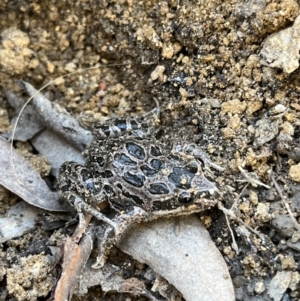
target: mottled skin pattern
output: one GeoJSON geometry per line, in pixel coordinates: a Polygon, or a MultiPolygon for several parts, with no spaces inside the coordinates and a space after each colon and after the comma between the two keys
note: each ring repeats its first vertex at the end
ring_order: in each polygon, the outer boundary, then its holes
{"type": "Polygon", "coordinates": [[[77,210],[81,220],[83,214],[91,214],[96,218],[106,223],[101,229],[99,234],[98,257],[93,267],[98,268],[103,266],[109,249],[119,240],[126,229],[136,222],[147,221],[163,216],[173,216],[196,213],[213,206],[217,201],[206,196],[217,191],[216,186],[205,178],[202,171],[203,163],[207,169],[211,166],[219,170],[223,169],[210,161],[202,151],[194,144],[183,141],[174,141],[167,146],[154,139],[155,128],[158,122],[159,109],[156,109],[141,117],[124,119],[120,118],[111,120],[104,124],[95,124],[93,132],[95,139],[86,152],[86,162],[85,166],[72,162],[67,162],[62,165],[58,179],[58,187],[63,198],[70,202],[77,210]],[[116,213],[114,218],[110,219],[96,208],[100,203],[108,201],[116,213]]]}

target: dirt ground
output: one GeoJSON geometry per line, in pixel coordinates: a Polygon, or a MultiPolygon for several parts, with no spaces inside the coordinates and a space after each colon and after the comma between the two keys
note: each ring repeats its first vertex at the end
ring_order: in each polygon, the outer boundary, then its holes
{"type": "MultiPolygon", "coordinates": [[[[225,168],[223,172],[214,173],[213,177],[222,194],[222,202],[225,208],[235,205],[234,213],[237,219],[230,222],[239,251],[234,249],[231,234],[223,213],[215,207],[203,219],[213,240],[226,261],[235,288],[236,300],[300,300],[300,237],[299,233],[300,211],[300,149],[299,144],[300,108],[299,69],[291,67],[292,58],[286,53],[287,64],[268,66],[261,52],[267,37],[292,26],[300,10],[297,2],[292,0],[272,1],[190,1],[179,0],[161,1],[105,0],[65,1],[5,0],[0,2],[0,32],[2,38],[0,48],[0,129],[2,134],[9,130],[14,111],[8,102],[4,92],[9,90],[26,99],[27,95],[15,80],[21,79],[39,88],[62,75],[99,64],[99,68],[77,73],[57,80],[42,91],[52,101],[59,104],[84,124],[96,119],[104,120],[112,116],[127,116],[145,113],[155,106],[154,98],[158,99],[161,106],[161,141],[178,137],[199,144],[214,162],[225,168]],[[250,230],[246,230],[245,225],[270,239],[266,242],[250,230]],[[278,190],[282,193],[295,220],[291,218],[278,190]],[[286,282],[283,286],[275,285],[275,281],[286,282]],[[250,182],[255,172],[257,182],[250,182]]],[[[63,230],[44,229],[40,227],[18,239],[13,239],[1,245],[0,257],[3,264],[0,268],[0,300],[45,300],[59,276],[59,265],[48,273],[46,256],[50,245],[61,246],[63,230]],[[38,264],[45,268],[36,279],[26,273],[25,266],[38,264]],[[38,290],[32,299],[24,291],[38,290]],[[12,283],[17,283],[23,290],[13,290],[12,283]],[[17,269],[14,264],[20,262],[17,269]]],[[[45,158],[41,157],[29,142],[14,143],[26,158],[32,163],[51,186],[55,188],[55,178],[49,175],[50,167],[45,158]]],[[[80,300],[142,300],[127,294],[103,293],[98,286],[80,300]]],[[[0,197],[0,213],[4,214],[18,199],[3,188],[0,197]]],[[[137,269],[146,269],[143,265],[135,263],[137,269]]]]}

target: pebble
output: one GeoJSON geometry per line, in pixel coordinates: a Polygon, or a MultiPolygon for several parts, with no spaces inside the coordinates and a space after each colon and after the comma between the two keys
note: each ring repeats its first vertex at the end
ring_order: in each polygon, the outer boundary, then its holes
{"type": "Polygon", "coordinates": [[[295,232],[294,225],[293,221],[292,220],[289,216],[285,215],[277,215],[271,222],[272,226],[284,237],[292,237],[293,233],[295,232]]]}
{"type": "Polygon", "coordinates": [[[300,182],[300,163],[296,165],[292,165],[290,168],[289,173],[289,178],[294,181],[299,182],[300,182]]]}
{"type": "Polygon", "coordinates": [[[286,107],[285,106],[281,104],[277,104],[275,107],[275,112],[277,113],[281,113],[285,111],[286,109],[286,107]]]}
{"type": "Polygon", "coordinates": [[[264,283],[261,281],[260,281],[256,283],[255,286],[255,292],[258,294],[260,294],[264,292],[266,288],[265,287],[264,283]]]}

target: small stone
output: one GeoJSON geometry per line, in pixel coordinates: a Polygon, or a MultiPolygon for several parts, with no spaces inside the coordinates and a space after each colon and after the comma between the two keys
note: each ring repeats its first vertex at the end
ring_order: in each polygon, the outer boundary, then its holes
{"type": "Polygon", "coordinates": [[[249,203],[247,202],[242,202],[239,206],[239,208],[242,212],[246,214],[247,213],[248,213],[250,208],[249,207],[249,203]]]}
{"type": "Polygon", "coordinates": [[[300,163],[296,165],[292,165],[290,168],[289,173],[289,178],[294,181],[299,182],[300,182],[300,163]]]}
{"type": "Polygon", "coordinates": [[[228,139],[235,138],[236,136],[236,135],[235,131],[227,127],[223,129],[222,128],[222,132],[224,139],[228,139]]]}
{"type": "Polygon", "coordinates": [[[255,286],[255,292],[258,294],[260,294],[264,292],[266,288],[265,287],[264,283],[261,281],[260,281],[256,283],[255,286]]]}
{"type": "Polygon", "coordinates": [[[300,252],[300,241],[294,242],[293,242],[290,240],[287,241],[287,246],[292,249],[298,252],[300,252]]]}
{"type": "Polygon", "coordinates": [[[257,120],[256,127],[256,131],[255,135],[257,138],[255,141],[255,145],[259,146],[263,145],[267,142],[271,140],[277,136],[278,132],[279,119],[272,122],[270,122],[270,120],[266,118],[265,118],[258,121],[257,120]]]}
{"type": "Polygon", "coordinates": [[[213,99],[209,99],[209,104],[210,104],[212,108],[219,108],[221,107],[220,100],[215,98],[211,98],[213,99]]]}
{"type": "Polygon", "coordinates": [[[12,27],[3,31],[1,35],[2,37],[2,42],[4,47],[13,49],[11,48],[17,47],[21,48],[25,47],[25,48],[29,45],[30,41],[28,35],[20,30],[13,27],[12,27]],[[6,45],[8,46],[10,47],[6,47],[6,45]]]}
{"type": "Polygon", "coordinates": [[[275,109],[276,114],[277,113],[281,113],[285,111],[286,109],[286,107],[285,106],[281,104],[277,104],[274,109],[275,109]]]}
{"type": "Polygon", "coordinates": [[[166,59],[171,59],[173,57],[174,53],[173,45],[171,44],[164,44],[162,48],[162,57],[166,59]]]}
{"type": "Polygon", "coordinates": [[[246,110],[247,106],[248,105],[244,102],[242,102],[238,99],[234,99],[224,103],[221,106],[223,114],[224,113],[231,112],[229,113],[236,114],[241,114],[246,110]]]}
{"type": "Polygon", "coordinates": [[[230,118],[227,124],[227,127],[235,130],[240,128],[241,122],[240,118],[238,114],[236,114],[230,118]]]}
{"type": "Polygon", "coordinates": [[[64,84],[65,83],[65,79],[61,77],[59,77],[55,79],[54,84],[58,86],[64,84]]]}
{"type": "Polygon", "coordinates": [[[5,132],[9,130],[11,126],[10,125],[9,117],[7,111],[7,110],[0,108],[0,130],[1,132],[5,132]]]}
{"type": "Polygon", "coordinates": [[[291,136],[295,135],[294,134],[294,128],[292,124],[290,122],[286,121],[280,126],[282,127],[282,131],[281,131],[283,134],[287,134],[291,136]]]}
{"type": "Polygon", "coordinates": [[[253,113],[261,109],[263,105],[263,103],[259,101],[251,101],[248,103],[247,114],[251,116],[253,113]]]}
{"type": "Polygon", "coordinates": [[[74,62],[70,62],[66,64],[64,68],[67,72],[73,72],[77,70],[77,67],[75,63],[74,62]]]}
{"type": "Polygon", "coordinates": [[[285,215],[278,215],[271,221],[271,225],[284,237],[288,237],[288,238],[292,237],[293,233],[295,232],[294,225],[293,221],[292,220],[289,216],[285,215]]]}
{"type": "Polygon", "coordinates": [[[271,220],[271,214],[269,214],[270,204],[268,203],[258,203],[255,215],[255,219],[260,221],[263,222],[267,222],[271,220]]]}
{"type": "Polygon", "coordinates": [[[281,268],[284,270],[293,270],[297,268],[297,266],[296,262],[295,262],[293,257],[289,256],[282,256],[280,257],[281,263],[281,268]]]}
{"type": "Polygon", "coordinates": [[[49,73],[53,73],[55,66],[52,62],[48,61],[47,62],[47,70],[49,73]]]}
{"type": "Polygon", "coordinates": [[[165,67],[162,65],[158,65],[152,72],[150,76],[152,81],[154,81],[158,79],[160,79],[160,81],[163,81],[164,79],[164,74],[163,74],[165,70],[165,67]]]}
{"type": "Polygon", "coordinates": [[[256,205],[258,204],[258,197],[257,193],[252,190],[250,190],[249,193],[249,197],[251,204],[256,205]]]}
{"type": "Polygon", "coordinates": [[[226,255],[229,255],[231,252],[232,251],[230,247],[226,246],[228,247],[226,247],[223,249],[223,253],[226,255]]]}
{"type": "Polygon", "coordinates": [[[188,56],[184,56],[182,60],[183,63],[186,64],[189,62],[189,57],[188,56]]]}
{"type": "Polygon", "coordinates": [[[296,70],[299,66],[299,62],[300,38],[300,15],[295,20],[293,26],[280,31],[276,33],[271,35],[264,41],[262,49],[260,53],[263,59],[261,62],[263,64],[275,68],[281,68],[284,72],[289,74],[296,70]]]}

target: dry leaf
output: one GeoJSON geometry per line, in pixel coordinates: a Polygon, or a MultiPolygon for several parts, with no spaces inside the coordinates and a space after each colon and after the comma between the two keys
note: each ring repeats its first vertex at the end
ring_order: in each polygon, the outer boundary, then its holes
{"type": "Polygon", "coordinates": [[[51,191],[45,182],[33,167],[14,149],[11,150],[11,146],[4,138],[0,137],[0,184],[23,199],[26,202],[37,207],[51,211],[65,211],[65,207],[58,202],[58,194],[51,191]]]}
{"type": "Polygon", "coordinates": [[[165,278],[179,290],[187,301],[212,301],[216,300],[229,301],[235,300],[235,296],[232,281],[223,257],[211,239],[209,234],[195,214],[178,218],[160,219],[152,222],[139,224],[127,231],[118,246],[121,250],[141,262],[147,264],[157,273],[165,278]],[[175,230],[177,221],[182,225],[179,233],[175,230]]]}
{"type": "Polygon", "coordinates": [[[13,206],[9,209],[4,216],[0,215],[0,243],[3,243],[9,240],[14,238],[19,237],[25,233],[25,232],[30,230],[34,228],[37,219],[40,212],[40,210],[34,207],[29,205],[25,202],[22,201],[13,206]]]}

